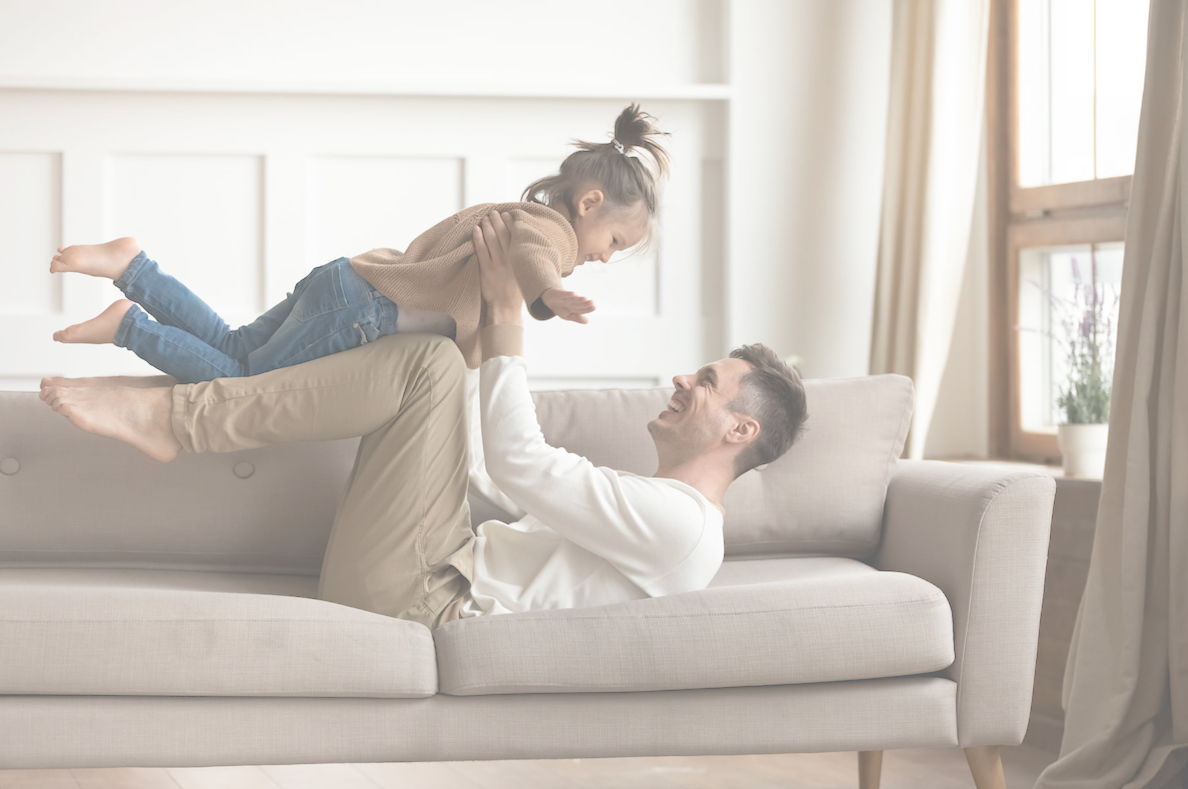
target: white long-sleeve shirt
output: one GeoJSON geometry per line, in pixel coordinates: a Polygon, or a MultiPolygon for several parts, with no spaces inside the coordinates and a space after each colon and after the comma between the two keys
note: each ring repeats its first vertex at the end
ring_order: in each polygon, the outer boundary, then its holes
{"type": "Polygon", "coordinates": [[[460,612],[463,617],[544,609],[586,607],[703,589],[716,574],[723,559],[723,518],[721,510],[693,487],[672,479],[646,477],[596,466],[587,459],[545,443],[528,386],[526,362],[519,350],[522,342],[519,326],[491,326],[483,331],[484,360],[480,367],[480,411],[486,473],[524,517],[512,524],[490,519],[476,527],[475,579],[460,612]]]}

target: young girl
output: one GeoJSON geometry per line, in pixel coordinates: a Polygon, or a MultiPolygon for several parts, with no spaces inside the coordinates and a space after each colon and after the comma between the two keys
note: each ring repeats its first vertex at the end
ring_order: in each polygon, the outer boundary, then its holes
{"type": "Polygon", "coordinates": [[[646,237],[657,208],[657,180],[667,174],[668,154],[656,141],[655,119],[632,104],[616,118],[612,142],[604,144],[576,142],[578,149],[564,160],[558,173],[530,184],[521,197],[527,202],[477,205],[449,217],[415,239],[404,252],[382,248],[319,266],[297,284],[287,298],[249,324],[233,331],[209,306],[145,255],[133,238],[121,238],[104,244],[61,247],[51,263],[51,272],[76,272],[108,278],[126,295],[95,318],[53,334],[56,341],[70,343],[112,343],[128,349],[181,383],[257,374],[343,351],[395,332],[431,332],[453,337],[471,369],[481,361],[478,333],[484,312],[474,240],[494,212],[510,223],[512,245],[509,256],[531,315],[541,321],[555,316],[584,324],[594,307],[591,301],[561,288],[561,279],[588,260],[607,260],[614,252],[634,246],[646,237]],[[650,168],[631,152],[642,149],[655,164],[650,168]]]}

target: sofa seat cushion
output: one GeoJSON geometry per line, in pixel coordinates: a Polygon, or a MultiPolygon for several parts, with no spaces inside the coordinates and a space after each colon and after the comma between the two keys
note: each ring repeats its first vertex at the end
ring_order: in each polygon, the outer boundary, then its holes
{"type": "Polygon", "coordinates": [[[923,674],[946,668],[955,659],[951,611],[943,592],[928,582],[907,574],[879,571],[853,559],[801,557],[727,561],[707,590],[587,609],[541,611],[473,618],[447,623],[435,631],[441,692],[453,695],[650,691],[795,684],[879,678],[923,674]]]}
{"type": "Polygon", "coordinates": [[[317,577],[147,570],[0,568],[0,694],[425,698],[438,692],[435,653],[430,631],[422,625],[311,598],[317,593],[317,577]]]}

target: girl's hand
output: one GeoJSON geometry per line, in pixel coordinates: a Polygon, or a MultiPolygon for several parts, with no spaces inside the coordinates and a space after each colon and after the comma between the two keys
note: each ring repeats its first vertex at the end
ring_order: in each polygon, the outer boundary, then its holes
{"type": "Polygon", "coordinates": [[[571,292],[555,288],[550,288],[542,293],[541,298],[544,302],[557,316],[565,320],[586,324],[588,320],[584,315],[595,310],[595,306],[591,300],[571,292]]]}
{"type": "Polygon", "coordinates": [[[473,230],[472,239],[479,262],[481,295],[488,306],[488,318],[493,323],[520,323],[523,298],[508,260],[508,251],[510,247],[510,214],[501,215],[493,210],[473,230]]]}

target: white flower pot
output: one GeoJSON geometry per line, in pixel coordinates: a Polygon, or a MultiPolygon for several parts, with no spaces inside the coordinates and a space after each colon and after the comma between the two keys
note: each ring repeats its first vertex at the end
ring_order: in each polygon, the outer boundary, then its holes
{"type": "Polygon", "coordinates": [[[1066,477],[1078,477],[1099,478],[1103,477],[1108,436],[1108,424],[1063,424],[1058,426],[1057,437],[1063,460],[1063,472],[1066,477]]]}

